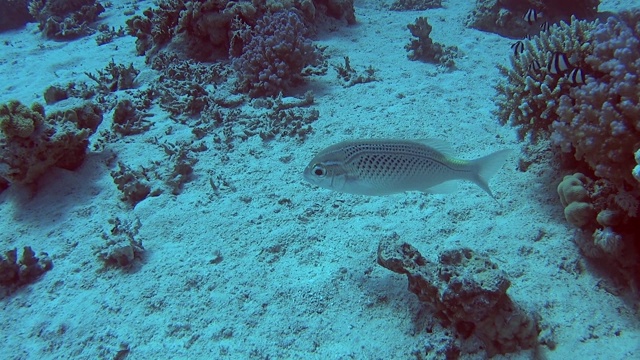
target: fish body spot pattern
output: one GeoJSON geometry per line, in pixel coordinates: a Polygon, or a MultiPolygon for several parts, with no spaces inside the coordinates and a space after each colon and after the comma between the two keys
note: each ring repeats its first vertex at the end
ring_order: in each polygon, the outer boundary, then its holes
{"type": "Polygon", "coordinates": [[[378,196],[411,191],[434,192],[449,192],[454,189],[449,182],[453,180],[467,180],[475,183],[493,197],[486,181],[503,165],[511,150],[503,150],[482,158],[468,161],[451,157],[448,144],[434,139],[420,140],[366,139],[346,141],[329,147],[323,150],[314,157],[304,171],[304,178],[311,183],[324,188],[346,193],[378,196]]]}

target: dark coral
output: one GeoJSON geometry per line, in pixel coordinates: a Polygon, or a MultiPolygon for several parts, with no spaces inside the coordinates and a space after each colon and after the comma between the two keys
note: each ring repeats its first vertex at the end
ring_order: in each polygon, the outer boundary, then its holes
{"type": "Polygon", "coordinates": [[[569,0],[565,1],[549,0],[528,0],[524,1],[506,0],[482,0],[476,2],[476,7],[468,17],[466,25],[480,30],[492,32],[514,38],[521,38],[527,35],[533,35],[540,31],[539,26],[545,21],[551,24],[561,21],[568,22],[572,15],[579,19],[593,19],[597,14],[597,10],[600,0],[569,0]],[[541,16],[539,21],[529,23],[523,18],[529,9],[535,9],[541,16]]]}
{"type": "Polygon", "coordinates": [[[112,127],[115,132],[125,136],[130,135],[134,135],[146,132],[153,124],[153,123],[144,118],[149,116],[140,112],[135,106],[131,100],[125,99],[118,102],[115,108],[113,118],[113,123],[112,127]]]}
{"type": "Polygon", "coordinates": [[[123,163],[119,161],[118,165],[119,169],[110,172],[114,182],[123,195],[121,199],[122,200],[134,206],[141,201],[147,198],[151,193],[151,187],[149,178],[144,168],[140,171],[136,171],[127,166],[123,163]]]}
{"type": "Polygon", "coordinates": [[[28,22],[33,20],[33,18],[28,11],[27,0],[0,0],[0,32],[2,31],[19,28],[23,26],[28,22]]]}
{"type": "Polygon", "coordinates": [[[442,7],[442,0],[396,0],[390,7],[391,10],[401,11],[406,10],[410,10],[414,11],[419,10],[424,10],[442,7]]]}
{"type": "Polygon", "coordinates": [[[104,7],[98,2],[94,0],[32,0],[29,4],[29,13],[38,21],[40,30],[49,38],[62,39],[71,39],[87,35],[95,32],[95,29],[91,28],[90,24],[96,21],[101,13],[105,11],[104,7]]]}
{"type": "Polygon", "coordinates": [[[409,244],[398,240],[395,234],[380,241],[378,252],[378,264],[394,272],[408,275],[409,290],[417,295],[420,300],[431,305],[444,326],[451,327],[463,338],[475,335],[483,342],[488,355],[503,354],[534,347],[538,344],[538,324],[536,318],[527,313],[510,299],[506,292],[510,285],[505,273],[498,269],[496,265],[487,258],[466,248],[446,251],[440,255],[438,263],[433,263],[422,256],[418,250],[409,244]]]}
{"type": "Polygon", "coordinates": [[[0,254],[0,286],[11,288],[15,288],[33,282],[48,270],[52,269],[53,265],[52,261],[46,253],[41,253],[40,257],[36,257],[34,251],[28,246],[23,248],[22,256],[18,259],[16,248],[5,252],[4,256],[0,254]]]}

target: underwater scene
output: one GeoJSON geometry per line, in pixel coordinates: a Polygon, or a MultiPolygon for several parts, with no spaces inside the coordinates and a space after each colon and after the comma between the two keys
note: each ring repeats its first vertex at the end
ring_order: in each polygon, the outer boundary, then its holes
{"type": "Polygon", "coordinates": [[[632,0],[110,0],[0,0],[0,360],[68,359],[640,359],[640,3],[632,0]]]}

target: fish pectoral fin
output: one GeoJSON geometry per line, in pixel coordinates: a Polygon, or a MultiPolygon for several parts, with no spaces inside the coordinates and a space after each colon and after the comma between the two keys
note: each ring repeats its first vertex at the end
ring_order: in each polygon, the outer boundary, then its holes
{"type": "Polygon", "coordinates": [[[457,182],[453,181],[447,181],[434,186],[432,186],[426,189],[420,190],[425,193],[438,194],[447,194],[455,192],[457,189],[457,182]]]}

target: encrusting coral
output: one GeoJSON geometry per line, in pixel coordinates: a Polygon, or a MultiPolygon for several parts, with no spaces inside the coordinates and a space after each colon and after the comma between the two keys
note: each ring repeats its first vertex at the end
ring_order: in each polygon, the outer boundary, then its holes
{"type": "Polygon", "coordinates": [[[506,292],[511,284],[505,273],[486,257],[465,248],[445,251],[440,255],[437,263],[432,262],[423,257],[418,250],[406,242],[400,241],[396,233],[381,240],[378,249],[378,264],[394,272],[407,275],[409,282],[409,290],[417,295],[419,300],[432,306],[437,317],[445,324],[454,328],[458,334],[456,338],[465,339],[475,334],[483,343],[488,356],[508,353],[537,346],[539,342],[538,335],[540,330],[537,316],[526,311],[513,301],[506,292]]]}

